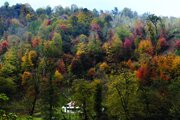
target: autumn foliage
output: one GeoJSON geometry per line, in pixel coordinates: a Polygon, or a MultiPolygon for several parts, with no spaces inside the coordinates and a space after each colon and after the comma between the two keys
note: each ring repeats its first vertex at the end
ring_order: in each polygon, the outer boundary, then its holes
{"type": "Polygon", "coordinates": [[[147,13],[140,15],[128,8],[124,8],[121,12],[116,6],[112,11],[103,10],[99,11],[95,9],[89,10],[86,8],[79,8],[74,4],[70,7],[63,8],[60,4],[54,8],[48,7],[35,10],[28,4],[18,4],[10,6],[6,3],[0,9],[0,120],[12,120],[7,116],[9,112],[16,112],[18,116],[23,116],[17,119],[35,119],[52,120],[65,120],[69,119],[84,120],[179,120],[180,102],[180,77],[180,30],[179,28],[180,22],[179,18],[170,17],[159,17],[153,14],[147,13]],[[62,109],[63,105],[67,108],[69,102],[77,106],[77,112],[72,113],[68,113],[62,109]],[[7,104],[2,102],[2,98],[1,93],[5,93],[9,98],[7,104]]]}
{"type": "Polygon", "coordinates": [[[94,77],[96,73],[95,68],[90,68],[88,71],[87,75],[89,75],[87,76],[91,78],[94,77]]]}
{"type": "Polygon", "coordinates": [[[32,47],[36,48],[40,43],[41,42],[40,38],[36,37],[33,39],[32,40],[32,47]]]}
{"type": "Polygon", "coordinates": [[[9,45],[7,40],[3,40],[5,41],[0,42],[0,54],[1,54],[6,51],[9,45]]]}
{"type": "Polygon", "coordinates": [[[126,38],[123,44],[124,48],[130,49],[132,45],[132,41],[131,40],[126,38]]]}
{"type": "Polygon", "coordinates": [[[141,40],[138,47],[138,51],[141,53],[146,53],[152,55],[153,55],[154,51],[153,45],[152,44],[150,40],[141,40]]]}
{"type": "Polygon", "coordinates": [[[148,77],[150,72],[147,64],[142,64],[138,70],[137,70],[136,74],[137,78],[143,82],[145,82],[150,78],[148,77]]]}

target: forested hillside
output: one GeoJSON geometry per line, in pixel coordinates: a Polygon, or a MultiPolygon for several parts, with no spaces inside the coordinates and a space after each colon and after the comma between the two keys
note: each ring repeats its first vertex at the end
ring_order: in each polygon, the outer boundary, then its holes
{"type": "Polygon", "coordinates": [[[7,1],[0,8],[0,120],[31,120],[29,119],[46,120],[180,120],[180,22],[180,18],[157,16],[154,14],[145,13],[141,15],[127,7],[120,11],[116,7],[111,11],[97,11],[96,9],[90,10],[86,8],[80,8],[74,4],[69,7],[64,8],[60,5],[53,8],[49,6],[35,10],[28,4],[18,4],[10,6],[7,1]],[[81,112],[69,113],[62,110],[62,106],[73,101],[79,108],[81,112]]]}

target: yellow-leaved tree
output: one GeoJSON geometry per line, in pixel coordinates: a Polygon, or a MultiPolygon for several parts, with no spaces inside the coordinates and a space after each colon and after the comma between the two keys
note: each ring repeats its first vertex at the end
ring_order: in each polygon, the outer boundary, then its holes
{"type": "Polygon", "coordinates": [[[141,40],[139,44],[138,49],[139,53],[143,54],[144,53],[148,54],[153,55],[154,51],[153,49],[154,49],[152,44],[150,40],[141,40]]]}

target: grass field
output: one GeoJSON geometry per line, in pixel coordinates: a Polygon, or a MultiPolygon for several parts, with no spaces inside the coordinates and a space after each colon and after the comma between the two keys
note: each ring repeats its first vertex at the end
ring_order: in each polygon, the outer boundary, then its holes
{"type": "Polygon", "coordinates": [[[16,119],[18,120],[42,120],[42,118],[32,117],[25,116],[21,116],[16,119]]]}
{"type": "MultiPolygon", "coordinates": [[[[75,114],[64,114],[64,117],[68,120],[79,120],[79,118],[80,120],[79,115],[75,114]]],[[[31,117],[27,116],[23,115],[25,116],[20,116],[16,119],[19,120],[44,120],[42,118],[36,117],[31,117]]],[[[63,116],[60,117],[63,118],[63,116]]]]}

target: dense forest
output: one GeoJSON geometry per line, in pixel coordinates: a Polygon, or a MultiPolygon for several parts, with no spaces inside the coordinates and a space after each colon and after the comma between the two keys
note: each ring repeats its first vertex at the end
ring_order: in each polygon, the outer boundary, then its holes
{"type": "Polygon", "coordinates": [[[28,4],[18,4],[10,6],[7,1],[0,8],[0,120],[29,120],[33,119],[38,120],[180,120],[180,22],[180,18],[157,16],[155,14],[145,13],[139,16],[136,11],[126,8],[120,11],[116,7],[111,11],[88,10],[87,8],[80,8],[74,4],[69,7],[56,6],[52,9],[49,5],[45,8],[39,8],[35,10],[28,4]],[[68,113],[62,110],[62,107],[72,101],[79,110],[72,113],[68,113]]]}

